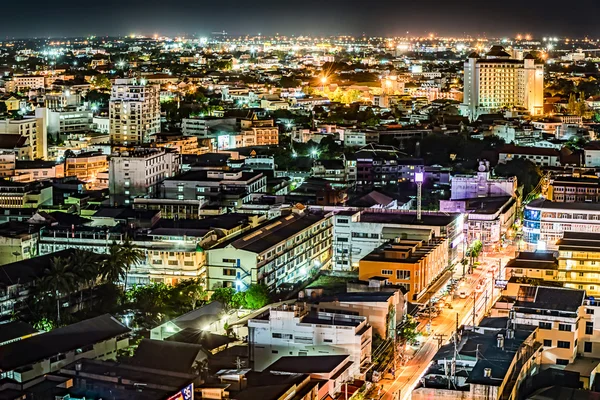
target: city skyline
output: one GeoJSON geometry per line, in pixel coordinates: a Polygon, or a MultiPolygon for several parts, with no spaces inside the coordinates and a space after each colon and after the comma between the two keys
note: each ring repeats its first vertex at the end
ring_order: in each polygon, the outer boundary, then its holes
{"type": "MultiPolygon", "coordinates": [[[[356,0],[342,1],[335,0],[325,3],[308,0],[297,6],[270,0],[254,3],[232,0],[211,4],[186,0],[167,6],[163,2],[134,0],[123,4],[115,0],[108,0],[102,3],[85,3],[63,0],[41,13],[27,14],[27,24],[22,23],[23,18],[8,18],[0,29],[0,38],[11,38],[124,35],[135,33],[147,35],[204,35],[223,30],[235,35],[240,34],[333,35],[331,34],[399,36],[407,33],[417,36],[433,33],[441,35],[512,36],[519,34],[599,37],[600,31],[593,29],[594,16],[600,9],[600,3],[589,0],[580,1],[570,5],[568,15],[554,2],[531,1],[525,3],[514,0],[482,4],[473,0],[446,2],[436,0],[425,3],[396,2],[386,1],[367,5],[356,0]]],[[[30,10],[46,6],[41,0],[32,0],[26,4],[22,3],[6,4],[4,10],[6,15],[23,15],[30,10]]]]}

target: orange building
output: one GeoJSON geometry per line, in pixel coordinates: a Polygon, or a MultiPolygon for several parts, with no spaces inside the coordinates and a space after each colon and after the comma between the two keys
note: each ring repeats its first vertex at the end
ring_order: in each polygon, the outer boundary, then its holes
{"type": "Polygon", "coordinates": [[[418,301],[426,292],[430,284],[448,268],[448,242],[442,238],[432,238],[427,240],[396,239],[377,248],[365,257],[359,261],[359,280],[366,280],[373,277],[384,277],[392,284],[404,286],[408,292],[405,297],[411,301],[418,301]]]}

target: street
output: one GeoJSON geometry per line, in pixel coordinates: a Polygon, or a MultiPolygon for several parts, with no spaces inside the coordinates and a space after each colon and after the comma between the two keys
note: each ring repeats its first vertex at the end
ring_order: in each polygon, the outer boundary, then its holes
{"type": "MultiPolygon", "coordinates": [[[[383,379],[378,383],[383,386],[379,398],[386,400],[403,400],[410,399],[410,394],[422,375],[424,374],[441,344],[448,343],[456,329],[458,315],[458,325],[470,325],[479,323],[494,303],[501,293],[500,289],[494,288],[494,280],[500,278],[498,265],[499,259],[503,267],[514,255],[514,247],[510,246],[502,251],[482,255],[479,259],[481,265],[475,269],[471,275],[467,274],[460,288],[465,288],[468,296],[464,299],[448,296],[445,300],[452,305],[451,309],[446,307],[442,309],[439,315],[431,320],[431,334],[425,336],[421,345],[404,367],[399,368],[394,379],[383,379]]],[[[419,319],[419,331],[425,334],[429,318],[419,319]]]]}

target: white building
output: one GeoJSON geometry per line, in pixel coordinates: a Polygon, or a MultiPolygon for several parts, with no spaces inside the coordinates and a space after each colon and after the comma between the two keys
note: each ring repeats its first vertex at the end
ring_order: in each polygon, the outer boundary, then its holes
{"type": "Polygon", "coordinates": [[[64,110],[58,111],[48,110],[48,124],[47,129],[49,134],[64,134],[69,136],[86,133],[90,131],[93,125],[93,115],[92,111],[84,110],[64,110]]]}
{"type": "Polygon", "coordinates": [[[333,216],[333,270],[350,270],[358,267],[360,260],[384,243],[407,234],[413,239],[419,239],[428,240],[432,234],[436,237],[447,237],[449,244],[449,260],[455,263],[462,253],[463,229],[463,217],[458,214],[443,214],[423,213],[421,221],[417,221],[415,213],[401,210],[383,210],[379,213],[375,210],[363,211],[342,211],[333,216]]]}
{"type": "Polygon", "coordinates": [[[516,177],[506,178],[490,177],[489,164],[487,161],[480,161],[479,170],[476,175],[456,175],[452,177],[451,184],[451,200],[457,200],[484,197],[515,196],[517,188],[517,181],[516,177]]]}
{"type": "Polygon", "coordinates": [[[585,163],[585,167],[600,167],[600,142],[591,142],[586,145],[584,149],[585,163]]]}
{"type": "Polygon", "coordinates": [[[121,144],[134,144],[147,143],[151,141],[150,135],[155,134],[160,132],[160,117],[159,86],[151,85],[147,85],[143,79],[138,82],[136,79],[116,79],[116,83],[112,86],[109,107],[110,128],[111,139],[114,143],[121,144]]]}
{"type": "Polygon", "coordinates": [[[531,115],[543,115],[544,68],[542,64],[536,64],[533,56],[528,55],[522,60],[511,59],[501,46],[493,46],[485,58],[480,58],[478,54],[472,53],[464,64],[464,95],[461,110],[462,114],[474,120],[482,114],[498,112],[503,108],[522,108],[528,110],[531,115]]]}
{"type": "Polygon", "coordinates": [[[502,164],[515,159],[526,159],[539,166],[544,167],[552,166],[553,167],[557,167],[561,165],[560,158],[561,155],[558,149],[552,148],[548,148],[525,146],[505,145],[499,152],[498,157],[499,155],[498,163],[502,164]]]}
{"type": "Polygon", "coordinates": [[[351,376],[359,375],[361,367],[371,362],[372,327],[367,323],[367,317],[325,312],[311,312],[302,305],[293,306],[283,305],[277,308],[271,308],[266,316],[248,320],[248,327],[249,331],[248,338],[250,357],[254,370],[261,371],[283,356],[300,356],[349,355],[352,362],[351,371],[351,376]]]}
{"type": "Polygon", "coordinates": [[[181,155],[177,153],[164,148],[152,148],[140,149],[113,154],[110,159],[109,168],[109,185],[111,204],[131,204],[134,197],[142,196],[155,197],[160,183],[167,178],[175,176],[180,171],[181,161],[181,155]]]}
{"type": "Polygon", "coordinates": [[[531,249],[556,249],[556,242],[563,237],[563,232],[567,231],[600,234],[600,204],[596,203],[582,202],[554,202],[543,199],[536,199],[527,204],[524,211],[523,232],[523,238],[527,246],[531,249]]]}
{"type": "Polygon", "coordinates": [[[306,279],[311,270],[329,266],[331,258],[332,232],[330,214],[298,214],[294,213],[274,219],[265,224],[223,242],[207,251],[208,290],[221,287],[234,287],[239,290],[255,283],[262,283],[273,289],[285,283],[294,283],[306,279]]]}
{"type": "Polygon", "coordinates": [[[94,116],[92,120],[92,128],[95,132],[104,133],[106,134],[109,133],[110,127],[110,120],[108,117],[94,116]]]}

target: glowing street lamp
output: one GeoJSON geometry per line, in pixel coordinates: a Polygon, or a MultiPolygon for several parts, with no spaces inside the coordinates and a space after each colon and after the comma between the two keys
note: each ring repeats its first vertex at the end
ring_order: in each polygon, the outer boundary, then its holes
{"type": "Polygon", "coordinates": [[[322,90],[324,93],[324,87],[327,82],[327,77],[323,76],[320,80],[321,80],[322,86],[322,90]]]}

